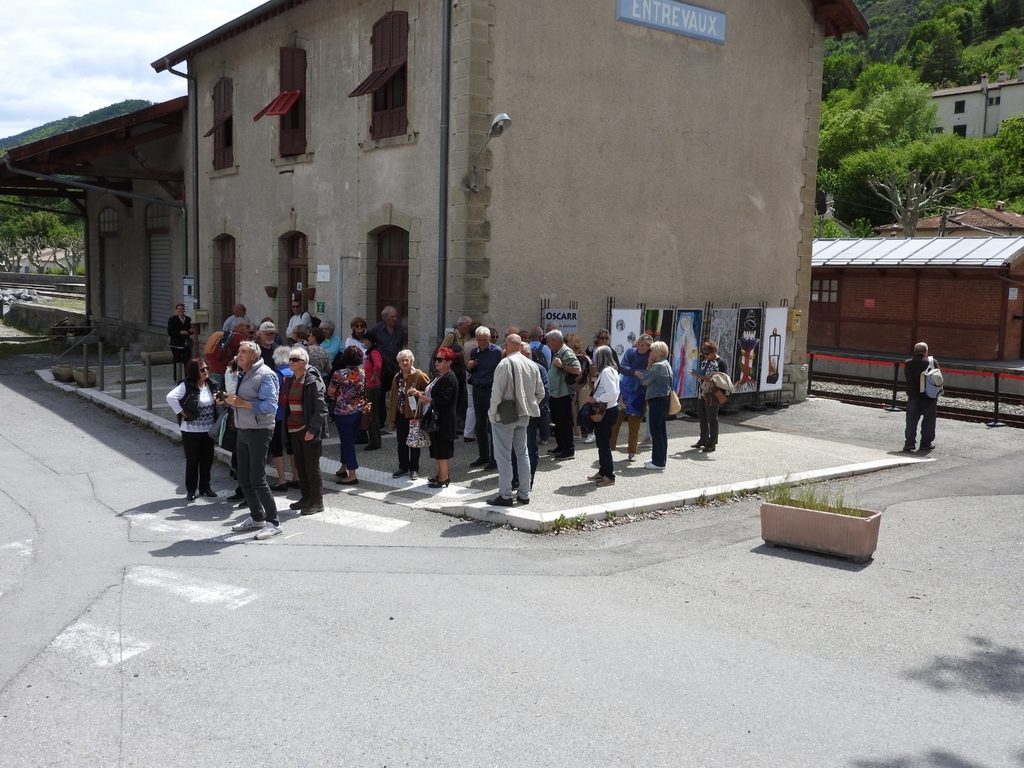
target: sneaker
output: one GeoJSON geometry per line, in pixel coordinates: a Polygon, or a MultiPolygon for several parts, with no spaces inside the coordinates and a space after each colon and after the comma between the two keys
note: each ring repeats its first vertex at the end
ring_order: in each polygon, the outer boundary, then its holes
{"type": "Polygon", "coordinates": [[[650,461],[644,463],[644,468],[650,470],[661,470],[665,469],[665,466],[661,466],[657,465],[650,461]]]}
{"type": "Polygon", "coordinates": [[[392,473],[392,477],[397,479],[406,475],[409,474],[409,471],[404,469],[399,469],[392,473]]]}
{"type": "Polygon", "coordinates": [[[271,538],[282,533],[282,531],[279,525],[275,525],[268,520],[256,534],[255,538],[258,540],[263,540],[271,538]]]}
{"type": "Polygon", "coordinates": [[[255,521],[250,515],[245,520],[231,527],[231,530],[235,532],[245,532],[259,530],[263,527],[263,523],[255,521]]]}
{"type": "Polygon", "coordinates": [[[590,444],[596,442],[596,436],[593,432],[586,435],[583,441],[586,444],[590,444]]]}
{"type": "Polygon", "coordinates": [[[629,453],[628,456],[628,462],[634,462],[635,460],[635,454],[633,453],[629,453]]]}
{"type": "Polygon", "coordinates": [[[613,486],[615,483],[615,478],[602,477],[596,481],[595,486],[598,487],[604,487],[613,486]]]}

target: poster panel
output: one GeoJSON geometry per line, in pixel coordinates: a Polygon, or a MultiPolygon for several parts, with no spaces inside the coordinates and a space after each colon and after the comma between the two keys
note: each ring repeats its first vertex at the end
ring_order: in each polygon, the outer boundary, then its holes
{"type": "Polygon", "coordinates": [[[661,341],[667,344],[671,353],[672,347],[672,338],[675,321],[675,312],[670,309],[646,309],[643,326],[645,332],[651,335],[655,341],[661,341]]]}
{"type": "Polygon", "coordinates": [[[699,356],[703,317],[703,310],[699,309],[677,310],[674,334],[674,342],[671,348],[675,391],[680,398],[697,398],[700,382],[690,372],[699,364],[699,356]]]}
{"type": "Polygon", "coordinates": [[[760,391],[776,391],[782,389],[786,339],[786,326],[788,318],[788,309],[783,307],[765,309],[762,357],[760,384],[760,391]]]}
{"type": "Polygon", "coordinates": [[[612,309],[611,338],[610,344],[612,348],[621,359],[627,349],[631,348],[640,334],[642,322],[642,312],[638,309],[612,309]]]}
{"type": "Polygon", "coordinates": [[[736,393],[749,393],[758,391],[763,321],[763,312],[760,307],[739,309],[737,328],[737,348],[734,352],[736,358],[733,369],[734,373],[733,378],[736,393]]]}
{"type": "Polygon", "coordinates": [[[708,338],[715,341],[718,345],[718,355],[724,362],[726,371],[733,372],[733,364],[736,358],[737,342],[737,327],[739,310],[734,308],[726,308],[720,309],[716,308],[712,310],[708,338]]]}

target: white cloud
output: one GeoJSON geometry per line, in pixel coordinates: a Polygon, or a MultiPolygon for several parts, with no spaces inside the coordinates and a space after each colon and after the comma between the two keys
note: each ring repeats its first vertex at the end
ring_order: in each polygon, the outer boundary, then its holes
{"type": "Polygon", "coordinates": [[[0,71],[4,72],[3,94],[0,98],[0,138],[14,135],[47,122],[72,115],[80,115],[126,99],[143,99],[158,102],[186,94],[186,81],[168,73],[156,74],[150,63],[259,5],[261,0],[178,0],[170,5],[149,0],[101,0],[92,3],[79,0],[3,0],[3,22],[0,26],[0,71]]]}

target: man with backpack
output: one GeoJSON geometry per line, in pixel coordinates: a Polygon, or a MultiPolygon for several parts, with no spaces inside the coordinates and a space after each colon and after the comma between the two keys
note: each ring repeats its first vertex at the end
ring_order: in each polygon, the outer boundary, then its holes
{"type": "Polygon", "coordinates": [[[934,444],[936,425],[937,399],[942,390],[942,376],[938,363],[935,358],[928,355],[928,345],[922,342],[915,345],[913,357],[905,361],[904,370],[907,398],[904,452],[914,452],[917,444],[918,422],[921,424],[920,453],[928,452],[934,449],[934,444]]]}

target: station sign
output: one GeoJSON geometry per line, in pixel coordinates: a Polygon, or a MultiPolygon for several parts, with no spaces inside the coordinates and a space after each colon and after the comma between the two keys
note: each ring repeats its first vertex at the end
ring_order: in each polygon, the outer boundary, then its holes
{"type": "Polygon", "coordinates": [[[617,20],[667,32],[691,37],[719,44],[725,44],[725,36],[726,18],[725,14],[670,0],[617,0],[617,20]]]}

